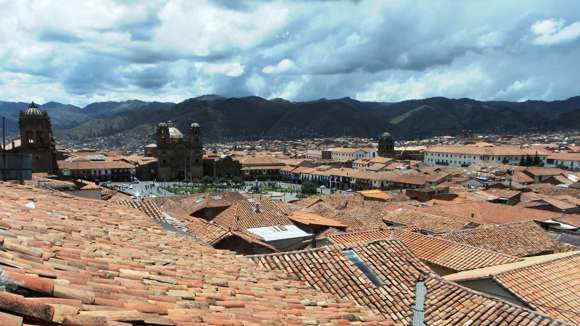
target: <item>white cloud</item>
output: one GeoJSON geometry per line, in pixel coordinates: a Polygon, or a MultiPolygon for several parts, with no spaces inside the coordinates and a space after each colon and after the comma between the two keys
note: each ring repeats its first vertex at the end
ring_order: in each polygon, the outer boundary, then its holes
{"type": "Polygon", "coordinates": [[[548,19],[546,20],[538,21],[531,26],[531,30],[536,36],[532,42],[537,45],[550,45],[568,42],[580,37],[580,21],[575,22],[566,26],[565,26],[565,21],[561,19],[557,20],[553,19],[548,19]]]}
{"type": "Polygon", "coordinates": [[[364,90],[356,94],[356,98],[361,100],[376,101],[395,101],[440,96],[443,94],[450,97],[462,97],[462,94],[474,92],[479,88],[487,87],[491,81],[481,68],[477,66],[469,66],[458,70],[435,69],[428,72],[419,77],[413,76],[406,78],[395,74],[386,80],[376,82],[371,84],[364,90]]]}
{"type": "Polygon", "coordinates": [[[250,95],[305,100],[351,96],[359,99],[392,100],[429,96],[517,99],[525,98],[557,99],[578,95],[576,84],[580,69],[576,62],[580,54],[580,14],[577,10],[577,0],[514,2],[495,0],[488,2],[427,1],[423,2],[362,0],[358,1],[251,1],[238,6],[224,2],[176,0],[127,1],[109,0],[32,0],[22,1],[0,0],[0,100],[56,100],[81,105],[94,100],[119,100],[134,98],[178,101],[207,93],[218,93],[225,96],[250,95]],[[454,24],[441,24],[452,19],[454,24]]]}
{"type": "Polygon", "coordinates": [[[238,77],[244,73],[244,66],[239,63],[199,63],[195,65],[198,69],[210,74],[222,74],[231,77],[238,77]]]}
{"type": "Polygon", "coordinates": [[[267,74],[279,74],[283,73],[288,72],[296,68],[296,67],[295,63],[291,60],[287,58],[285,58],[279,62],[275,65],[270,65],[263,68],[262,71],[263,72],[267,74]]]}

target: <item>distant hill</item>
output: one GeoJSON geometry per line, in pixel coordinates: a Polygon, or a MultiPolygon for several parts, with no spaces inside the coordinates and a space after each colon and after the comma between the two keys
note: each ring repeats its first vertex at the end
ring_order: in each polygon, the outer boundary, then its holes
{"type": "MultiPolygon", "coordinates": [[[[352,136],[374,137],[384,131],[390,131],[397,137],[421,137],[445,134],[457,134],[465,131],[478,132],[495,132],[499,133],[535,130],[580,129],[580,97],[573,97],[567,100],[547,102],[543,101],[510,102],[506,101],[480,101],[469,99],[451,99],[439,97],[390,103],[376,102],[363,102],[348,98],[330,100],[326,99],[304,102],[292,102],[282,99],[269,100],[254,96],[237,98],[228,98],[216,95],[205,95],[178,103],[146,102],[137,100],[93,103],[83,108],[54,102],[45,103],[41,108],[49,112],[58,138],[87,141],[96,137],[108,137],[116,143],[122,143],[125,137],[137,138],[143,141],[151,141],[156,123],[172,119],[184,132],[193,120],[201,123],[204,141],[271,138],[288,138],[352,136]]],[[[8,117],[9,131],[17,130],[18,111],[26,108],[28,103],[0,102],[0,114],[8,117]]]]}

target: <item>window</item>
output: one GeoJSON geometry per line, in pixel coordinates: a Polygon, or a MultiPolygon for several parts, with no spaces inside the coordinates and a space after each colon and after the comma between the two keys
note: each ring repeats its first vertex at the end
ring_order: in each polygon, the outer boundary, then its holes
{"type": "Polygon", "coordinates": [[[370,269],[362,260],[355,251],[351,249],[343,250],[343,254],[358,268],[362,271],[373,284],[376,288],[383,285],[383,281],[377,276],[375,272],[370,269]]]}

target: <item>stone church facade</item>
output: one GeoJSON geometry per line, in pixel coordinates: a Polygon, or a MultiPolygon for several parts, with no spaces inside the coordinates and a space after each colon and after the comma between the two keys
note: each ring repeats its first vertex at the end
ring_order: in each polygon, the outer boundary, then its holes
{"type": "Polygon", "coordinates": [[[56,173],[58,168],[57,163],[57,153],[50,120],[47,111],[41,111],[33,101],[26,110],[20,112],[19,118],[20,138],[20,146],[14,148],[14,152],[19,152],[31,155],[32,172],[45,172],[51,174],[56,173]]]}
{"type": "Polygon", "coordinates": [[[178,128],[170,121],[159,123],[156,129],[156,138],[157,176],[157,180],[170,181],[193,181],[201,179],[203,175],[203,151],[201,139],[201,132],[199,124],[194,122],[190,126],[188,133],[184,136],[178,128]]]}

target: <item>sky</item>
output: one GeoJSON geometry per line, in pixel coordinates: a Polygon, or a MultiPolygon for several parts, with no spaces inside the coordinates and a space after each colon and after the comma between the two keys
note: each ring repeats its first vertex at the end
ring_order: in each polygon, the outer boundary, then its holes
{"type": "Polygon", "coordinates": [[[577,0],[525,1],[488,0],[484,1],[397,1],[323,1],[153,0],[149,1],[127,0],[0,0],[0,100],[73,103],[81,106],[98,101],[135,99],[177,102],[209,93],[227,96],[257,96],[298,101],[326,98],[351,97],[360,100],[389,102],[437,96],[486,100],[557,100],[580,95],[580,4],[577,0]]]}

